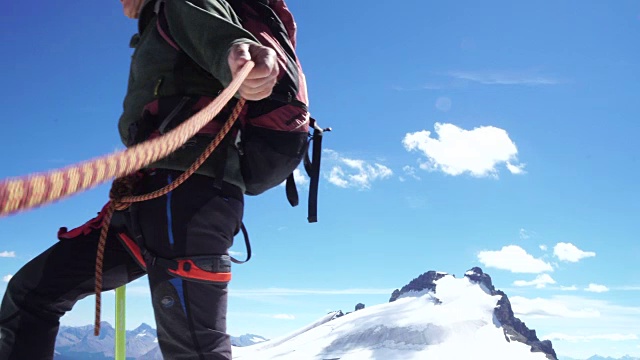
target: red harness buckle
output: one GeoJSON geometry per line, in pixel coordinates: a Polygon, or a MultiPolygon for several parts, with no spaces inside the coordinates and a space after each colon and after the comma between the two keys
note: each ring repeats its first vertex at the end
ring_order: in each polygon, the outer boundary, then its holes
{"type": "Polygon", "coordinates": [[[198,280],[208,282],[227,283],[231,281],[231,272],[209,272],[198,267],[192,260],[186,259],[181,259],[176,261],[179,263],[177,269],[166,269],[171,273],[181,278],[198,280]]]}

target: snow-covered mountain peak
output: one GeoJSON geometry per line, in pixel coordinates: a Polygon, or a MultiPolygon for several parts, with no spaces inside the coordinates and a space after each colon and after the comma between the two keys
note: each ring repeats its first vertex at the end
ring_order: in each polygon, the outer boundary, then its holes
{"type": "Polygon", "coordinates": [[[234,346],[248,346],[250,345],[267,341],[267,339],[261,336],[252,334],[247,334],[237,337],[232,337],[231,340],[231,344],[234,346]]]}
{"type": "Polygon", "coordinates": [[[394,291],[389,303],[368,307],[343,316],[329,314],[316,322],[287,336],[247,347],[234,349],[234,359],[303,359],[316,360],[423,359],[459,360],[476,358],[536,360],[557,359],[549,342],[540,342],[533,331],[526,328],[522,322],[514,317],[506,295],[494,289],[489,276],[477,267],[468,271],[462,279],[440,272],[430,271],[420,276],[401,289],[394,291]]]}
{"type": "Polygon", "coordinates": [[[155,328],[154,330],[149,324],[143,323],[135,329],[129,332],[129,336],[141,338],[139,337],[150,337],[154,339],[157,337],[156,332],[155,328]]]}

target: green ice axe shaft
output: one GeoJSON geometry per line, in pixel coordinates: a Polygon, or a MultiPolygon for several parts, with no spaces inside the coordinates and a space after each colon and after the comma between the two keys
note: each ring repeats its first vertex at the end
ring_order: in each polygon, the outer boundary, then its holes
{"type": "Polygon", "coordinates": [[[115,360],[126,360],[126,331],[125,320],[126,298],[126,285],[116,288],[115,293],[116,300],[115,309],[115,360]]]}

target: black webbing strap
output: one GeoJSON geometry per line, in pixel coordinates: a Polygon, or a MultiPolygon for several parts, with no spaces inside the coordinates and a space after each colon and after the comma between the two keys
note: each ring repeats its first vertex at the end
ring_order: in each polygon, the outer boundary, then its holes
{"type": "Polygon", "coordinates": [[[330,131],[330,128],[324,129],[320,128],[315,119],[311,118],[311,124],[314,129],[311,141],[313,142],[312,153],[312,157],[310,160],[308,154],[305,156],[304,165],[306,171],[310,178],[309,198],[308,205],[308,222],[313,223],[317,222],[317,215],[318,193],[321,161],[322,141],[324,131],[330,131]]]}
{"type": "Polygon", "coordinates": [[[294,176],[293,172],[287,177],[285,185],[286,195],[289,202],[292,207],[298,206],[299,202],[299,197],[295,182],[294,176]]]}
{"type": "Polygon", "coordinates": [[[290,104],[306,111],[308,111],[308,106],[304,103],[303,102],[296,99],[295,98],[295,94],[288,93],[285,95],[272,93],[267,99],[287,104],[290,104]]]}
{"type": "Polygon", "coordinates": [[[250,242],[248,233],[244,225],[244,223],[241,223],[241,230],[243,234],[245,242],[247,252],[247,256],[245,260],[243,261],[238,260],[233,257],[230,258],[232,262],[237,264],[241,264],[245,263],[250,260],[252,254],[250,242]]]}
{"type": "MultiPolygon", "coordinates": [[[[306,174],[310,176],[312,173],[313,172],[311,164],[311,160],[307,152],[305,155],[303,163],[305,170],[306,174]]],[[[310,138],[309,143],[311,140],[310,138]]]]}

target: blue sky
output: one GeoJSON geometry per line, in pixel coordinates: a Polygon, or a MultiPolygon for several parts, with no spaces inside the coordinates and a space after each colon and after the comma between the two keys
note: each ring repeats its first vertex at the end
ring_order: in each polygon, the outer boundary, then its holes
{"type": "MultiPolygon", "coordinates": [[[[640,3],[632,1],[445,2],[408,0],[394,7],[391,3],[354,0],[345,3],[288,1],[299,25],[299,54],[308,78],[313,116],[335,131],[326,136],[317,224],[306,224],[306,200],[297,208],[289,208],[282,189],[275,189],[260,197],[247,199],[245,223],[251,234],[255,259],[234,269],[229,310],[229,330],[234,336],[249,332],[273,338],[304,325],[331,310],[351,311],[358,302],[372,305],[388,301],[390,293],[429,269],[461,275],[472,266],[481,266],[510,297],[518,315],[542,337],[551,338],[559,355],[586,357],[597,353],[619,356],[625,354],[640,355],[640,277],[637,227],[640,205],[637,137],[640,112],[640,3]]],[[[53,169],[121,149],[116,126],[128,77],[129,37],[136,31],[135,23],[123,17],[119,2],[70,0],[33,6],[19,2],[6,2],[0,15],[0,94],[1,122],[0,178],[53,169]]],[[[107,197],[108,186],[101,187],[49,206],[0,220],[0,275],[6,278],[54,242],[58,226],[75,227],[96,214],[107,197]]],[[[128,328],[153,320],[145,281],[130,284],[128,328]]],[[[92,296],[63,318],[63,324],[75,325],[92,323],[92,296]]],[[[243,252],[240,236],[232,250],[243,252]]],[[[109,306],[102,316],[113,319],[109,306]]]]}

